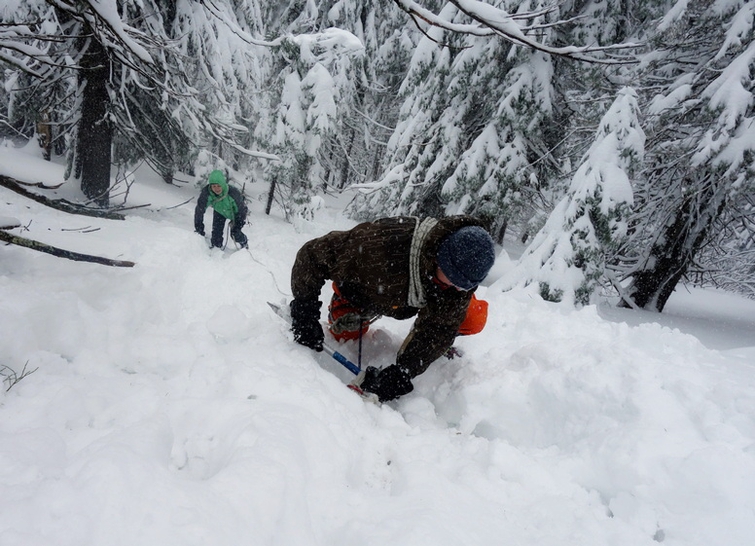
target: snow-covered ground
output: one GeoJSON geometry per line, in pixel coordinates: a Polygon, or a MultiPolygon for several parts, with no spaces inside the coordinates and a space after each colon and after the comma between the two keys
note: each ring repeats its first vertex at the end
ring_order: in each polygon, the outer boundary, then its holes
{"type": "MultiPolygon", "coordinates": [[[[679,291],[663,315],[596,306],[577,310],[543,301],[525,291],[503,292],[495,281],[511,264],[504,251],[480,295],[491,303],[490,319],[483,334],[457,340],[463,357],[435,362],[408,396],[380,407],[365,402],[343,386],[351,375],[328,357],[299,346],[265,303],[288,298],[290,268],[300,244],[328,231],[353,225],[333,204],[319,211],[314,221],[293,226],[276,214],[263,215],[265,188],[259,183],[245,189],[253,198],[248,233],[251,251],[209,251],[206,240],[192,232],[193,202],[177,206],[198,193],[193,185],[168,186],[142,171],[129,192],[129,205],[151,204],[128,212],[125,222],[61,214],[0,187],[0,218],[15,219],[27,228],[13,233],[71,250],[137,262],[134,268],[116,268],[64,260],[15,246],[0,246],[0,365],[4,374],[34,372],[0,391],[0,544],[6,546],[435,545],[639,546],[644,544],[749,546],[755,539],[755,302],[712,291],[679,291]]],[[[0,173],[31,182],[60,183],[62,168],[39,161],[30,151],[0,147],[0,173]]],[[[389,364],[411,323],[381,319],[365,341],[363,363],[389,364]]],[[[64,186],[46,195],[61,198],[76,192],[64,186]]],[[[356,346],[345,343],[339,349],[356,361],[356,346]]]]}

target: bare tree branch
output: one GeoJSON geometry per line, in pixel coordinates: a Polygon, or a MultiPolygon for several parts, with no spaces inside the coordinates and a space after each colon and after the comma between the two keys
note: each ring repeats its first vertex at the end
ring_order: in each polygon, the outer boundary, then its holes
{"type": "Polygon", "coordinates": [[[38,370],[38,368],[31,370],[27,370],[28,362],[27,360],[20,374],[8,366],[4,365],[0,366],[0,376],[3,376],[3,381],[8,384],[6,391],[7,392],[20,381],[38,370]]]}

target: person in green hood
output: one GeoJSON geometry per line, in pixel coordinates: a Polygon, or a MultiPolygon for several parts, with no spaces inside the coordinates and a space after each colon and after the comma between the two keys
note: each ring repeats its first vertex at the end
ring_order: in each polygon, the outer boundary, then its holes
{"type": "Polygon", "coordinates": [[[196,205],[194,217],[195,230],[199,235],[205,236],[203,217],[207,208],[212,207],[214,211],[211,238],[211,247],[223,247],[223,232],[226,220],[231,221],[231,229],[230,234],[234,241],[242,248],[248,248],[248,240],[242,229],[245,223],[247,214],[247,208],[242,195],[238,189],[229,185],[223,172],[219,170],[214,170],[209,175],[207,185],[201,191],[196,205]]]}

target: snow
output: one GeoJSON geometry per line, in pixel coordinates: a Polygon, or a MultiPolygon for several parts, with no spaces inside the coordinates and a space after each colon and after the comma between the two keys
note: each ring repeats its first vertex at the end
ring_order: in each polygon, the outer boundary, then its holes
{"type": "Polygon", "coordinates": [[[118,13],[118,7],[115,0],[96,0],[87,2],[88,7],[97,15],[97,18],[93,18],[95,22],[100,24],[104,23],[117,39],[121,40],[126,47],[143,62],[150,64],[154,62],[148,52],[136,41],[131,38],[130,34],[125,26],[118,13]],[[101,18],[102,22],[96,20],[101,18]]]}
{"type": "Polygon", "coordinates": [[[681,19],[687,11],[689,0],[677,0],[672,7],[666,14],[658,25],[658,31],[666,31],[675,23],[681,19]]]}
{"type": "MultiPolygon", "coordinates": [[[[0,544],[5,545],[381,545],[671,545],[752,544],[755,505],[755,302],[715,291],[678,290],[663,315],[616,309],[605,304],[579,309],[543,301],[524,288],[503,293],[497,281],[514,265],[505,252],[478,295],[491,302],[488,326],[480,335],[456,340],[463,357],[435,362],[417,381],[414,393],[379,407],[361,400],[343,385],[351,375],[331,359],[293,343],[288,327],[264,304],[288,299],[290,268],[299,247],[309,238],[354,224],[341,213],[342,202],[330,199],[312,220],[293,227],[276,214],[264,216],[265,186],[250,183],[250,251],[210,250],[192,226],[193,202],[177,206],[196,194],[195,185],[169,186],[147,171],[137,171],[128,205],[151,204],[128,212],[124,222],[61,214],[0,187],[0,217],[17,219],[23,227],[11,232],[71,250],[137,262],[129,269],[63,260],[15,246],[0,246],[0,368],[5,376],[29,374],[0,392],[0,544]]],[[[63,169],[21,149],[1,148],[0,173],[31,182],[60,183],[63,169]]],[[[411,323],[380,319],[365,339],[364,363],[389,365],[411,323]]],[[[53,198],[79,195],[67,185],[44,192],[53,198]]],[[[356,362],[356,345],[343,343],[338,349],[356,362]]]]}
{"type": "Polygon", "coordinates": [[[322,32],[315,34],[299,34],[291,36],[291,40],[300,46],[302,59],[309,63],[316,63],[321,57],[330,58],[334,51],[344,52],[360,55],[364,53],[364,46],[360,39],[351,33],[343,29],[332,27],[326,29],[322,32]]]}

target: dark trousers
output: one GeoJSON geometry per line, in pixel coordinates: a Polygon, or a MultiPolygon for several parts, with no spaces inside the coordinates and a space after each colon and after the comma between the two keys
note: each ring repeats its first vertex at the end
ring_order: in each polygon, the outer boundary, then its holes
{"type": "MultiPolygon", "coordinates": [[[[214,247],[223,247],[223,235],[226,219],[224,216],[213,210],[213,219],[211,239],[211,245],[214,247]]],[[[231,222],[231,229],[230,234],[232,239],[241,246],[247,245],[247,238],[241,231],[245,222],[246,218],[238,216],[231,222]]]]}

